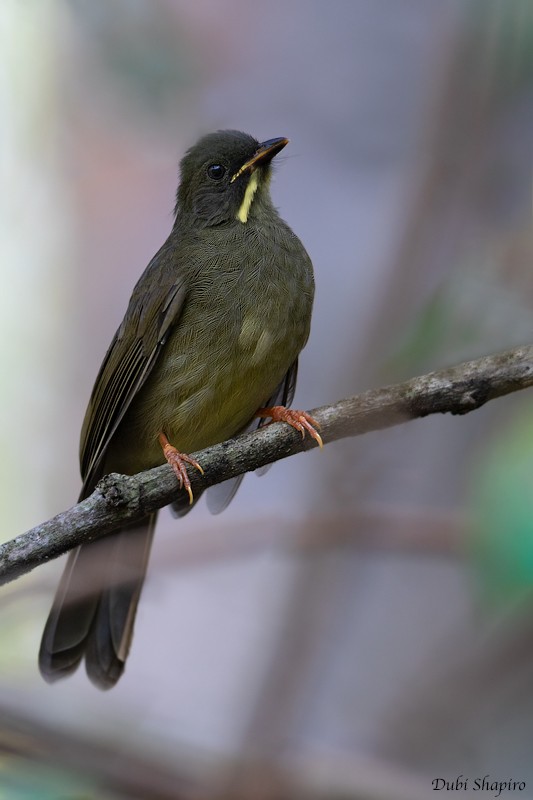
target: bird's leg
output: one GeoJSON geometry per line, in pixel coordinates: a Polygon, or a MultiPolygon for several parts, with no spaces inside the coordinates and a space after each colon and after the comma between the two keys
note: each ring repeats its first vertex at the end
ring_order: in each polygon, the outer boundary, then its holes
{"type": "Polygon", "coordinates": [[[323,448],[323,441],[318,431],[320,427],[319,423],[305,411],[289,409],[284,406],[274,406],[259,409],[255,415],[261,418],[270,418],[272,422],[285,422],[300,432],[303,439],[306,430],[314,440],[318,443],[319,447],[323,448]]]}
{"type": "Polygon", "coordinates": [[[187,463],[196,468],[203,476],[204,472],[201,466],[196,460],[185,454],[181,453],[173,446],[169,442],[165,434],[161,432],[157,438],[163,450],[163,453],[167,461],[172,468],[179,482],[180,488],[184,488],[187,492],[189,497],[189,504],[192,505],[193,501],[193,495],[186,467],[187,463]]]}

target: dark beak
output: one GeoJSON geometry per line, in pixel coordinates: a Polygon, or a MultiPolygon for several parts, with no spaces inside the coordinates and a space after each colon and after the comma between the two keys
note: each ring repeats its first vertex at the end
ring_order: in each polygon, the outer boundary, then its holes
{"type": "Polygon", "coordinates": [[[268,163],[289,143],[289,139],[282,137],[267,140],[260,144],[253,157],[243,164],[237,172],[232,176],[231,183],[246,171],[250,171],[258,165],[268,163]]]}

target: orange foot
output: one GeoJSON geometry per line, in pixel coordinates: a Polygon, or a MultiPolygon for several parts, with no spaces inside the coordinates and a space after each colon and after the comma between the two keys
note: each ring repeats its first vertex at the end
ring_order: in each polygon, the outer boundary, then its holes
{"type": "Polygon", "coordinates": [[[322,449],[323,441],[318,431],[320,427],[319,423],[305,411],[289,409],[283,406],[272,406],[274,407],[261,408],[256,412],[256,416],[263,418],[271,418],[272,422],[285,422],[300,432],[303,439],[306,430],[322,449]]]}
{"type": "Polygon", "coordinates": [[[189,464],[196,468],[203,476],[204,472],[201,466],[196,460],[185,454],[181,453],[173,446],[169,442],[164,433],[160,433],[158,439],[163,451],[165,458],[174,471],[179,482],[180,488],[185,488],[189,497],[189,504],[193,504],[193,495],[189,478],[187,473],[186,464],[189,464]]]}

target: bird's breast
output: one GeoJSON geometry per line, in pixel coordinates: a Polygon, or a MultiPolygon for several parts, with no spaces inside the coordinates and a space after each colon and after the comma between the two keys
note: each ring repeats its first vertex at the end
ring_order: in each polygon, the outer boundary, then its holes
{"type": "Polygon", "coordinates": [[[249,365],[256,365],[260,364],[269,357],[271,349],[274,345],[276,336],[276,332],[273,327],[265,327],[265,322],[256,310],[247,313],[242,321],[237,343],[238,350],[246,354],[249,365]]]}
{"type": "Polygon", "coordinates": [[[192,284],[182,313],[166,342],[152,372],[132,405],[126,426],[137,440],[142,469],[163,461],[157,443],[157,434],[163,430],[173,445],[184,452],[193,452],[235,435],[248,424],[257,409],[266,403],[281,382],[308,338],[313,294],[312,271],[305,252],[295,263],[289,254],[275,250],[267,252],[263,249],[261,256],[254,261],[247,250],[240,259],[233,256],[233,270],[220,263],[207,264],[192,284]]]}

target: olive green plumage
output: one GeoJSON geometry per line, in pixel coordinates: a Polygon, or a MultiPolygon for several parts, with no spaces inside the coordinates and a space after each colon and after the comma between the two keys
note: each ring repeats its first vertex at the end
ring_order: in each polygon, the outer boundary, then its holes
{"type": "MultiPolygon", "coordinates": [[[[81,435],[80,463],[84,482],[81,497],[88,496],[101,476],[111,471],[132,474],[166,462],[157,437],[162,431],[180,452],[193,452],[235,435],[252,423],[256,410],[269,403],[290,403],[294,390],[298,355],[308,338],[314,290],[312,266],[305,249],[272,205],[269,189],[272,157],[288,142],[282,139],[259,143],[253,137],[236,131],[222,131],[203,137],[182,159],[174,228],[166,242],[152,260],[135,287],[125,315],[100,369],[86,414],[81,435]]],[[[85,654],[88,675],[101,689],[113,686],[122,673],[131,640],[135,612],[144,576],[155,520],[155,516],[71,553],[43,635],[39,661],[42,674],[49,682],[73,672],[85,654]]],[[[217,489],[216,511],[232,497],[238,482],[217,489]]]]}

